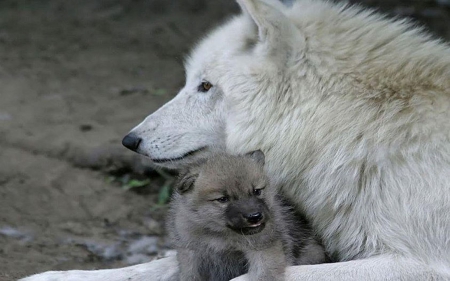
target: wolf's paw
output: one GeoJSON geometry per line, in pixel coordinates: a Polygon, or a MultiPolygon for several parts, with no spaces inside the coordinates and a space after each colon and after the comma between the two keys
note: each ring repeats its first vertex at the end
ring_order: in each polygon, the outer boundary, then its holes
{"type": "Polygon", "coordinates": [[[50,272],[46,272],[34,275],[18,280],[19,281],[71,281],[77,281],[88,280],[85,275],[69,271],[63,272],[65,271],[48,271],[50,272]]]}
{"type": "Polygon", "coordinates": [[[121,268],[112,269],[94,270],[51,271],[38,274],[18,280],[21,281],[124,281],[131,280],[130,277],[134,281],[172,281],[177,279],[178,265],[176,255],[170,255],[170,256],[157,260],[142,264],[121,268]]]}

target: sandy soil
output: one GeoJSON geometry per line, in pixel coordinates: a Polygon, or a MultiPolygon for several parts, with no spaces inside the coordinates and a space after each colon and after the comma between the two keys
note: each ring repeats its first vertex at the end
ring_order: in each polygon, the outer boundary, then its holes
{"type": "MultiPolygon", "coordinates": [[[[150,260],[158,253],[169,248],[164,236],[163,220],[166,207],[157,206],[159,188],[165,183],[165,179],[152,169],[145,160],[121,147],[120,140],[133,126],[173,96],[184,83],[183,58],[194,42],[219,21],[238,10],[234,2],[227,0],[103,0],[99,1],[31,0],[6,0],[0,2],[0,153],[0,280],[10,280],[30,274],[47,270],[108,268],[128,265],[150,260]],[[134,179],[150,179],[150,183],[143,188],[125,190],[122,185],[134,179]]],[[[437,37],[450,38],[450,8],[447,0],[414,2],[410,1],[365,0],[366,4],[395,15],[412,17],[427,25],[437,37]]]]}

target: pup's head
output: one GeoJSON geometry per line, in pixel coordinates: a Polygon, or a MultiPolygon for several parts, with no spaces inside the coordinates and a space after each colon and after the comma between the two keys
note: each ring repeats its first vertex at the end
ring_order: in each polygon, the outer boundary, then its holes
{"type": "Polygon", "coordinates": [[[188,210],[192,211],[193,215],[192,221],[198,226],[213,233],[252,235],[261,232],[270,222],[270,209],[274,200],[274,195],[269,186],[269,182],[263,170],[264,162],[264,155],[259,149],[243,156],[218,155],[209,159],[206,163],[187,172],[182,174],[176,188],[188,210]]]}

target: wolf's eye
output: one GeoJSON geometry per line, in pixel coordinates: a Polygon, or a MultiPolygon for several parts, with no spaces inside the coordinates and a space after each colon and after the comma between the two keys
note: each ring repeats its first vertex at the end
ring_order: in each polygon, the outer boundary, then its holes
{"type": "Polygon", "coordinates": [[[261,189],[253,189],[253,194],[256,196],[260,196],[262,193],[263,188],[259,188],[261,189]]]}
{"type": "Polygon", "coordinates": [[[208,92],[213,86],[210,82],[206,81],[202,82],[198,87],[198,91],[203,92],[208,92]]]}
{"type": "Polygon", "coordinates": [[[224,196],[219,198],[218,198],[214,201],[217,201],[221,203],[225,203],[229,201],[229,200],[228,196],[224,196]]]}

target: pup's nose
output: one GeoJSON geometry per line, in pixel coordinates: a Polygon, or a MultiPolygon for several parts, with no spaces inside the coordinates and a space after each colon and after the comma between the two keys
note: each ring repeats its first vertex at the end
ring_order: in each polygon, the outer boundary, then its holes
{"type": "Polygon", "coordinates": [[[129,133],[123,138],[122,143],[124,146],[133,151],[136,151],[138,148],[142,140],[142,139],[138,137],[134,134],[133,133],[129,133]]]}
{"type": "Polygon", "coordinates": [[[249,223],[254,224],[258,223],[259,222],[263,219],[263,216],[261,212],[258,212],[250,214],[244,216],[249,223]]]}

